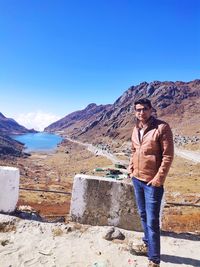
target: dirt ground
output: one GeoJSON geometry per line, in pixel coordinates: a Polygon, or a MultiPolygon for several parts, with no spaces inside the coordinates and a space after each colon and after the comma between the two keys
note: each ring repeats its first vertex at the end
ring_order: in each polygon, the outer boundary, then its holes
{"type": "MultiPolygon", "coordinates": [[[[88,151],[82,146],[65,140],[54,153],[33,153],[29,158],[19,158],[7,161],[0,161],[0,165],[14,166],[20,168],[20,192],[18,206],[29,205],[43,217],[50,220],[61,217],[67,218],[69,213],[71,193],[73,182],[73,178],[77,173],[90,174],[95,174],[94,169],[98,167],[112,167],[112,162],[104,157],[95,155],[88,151]],[[43,191],[30,191],[25,189],[41,190],[43,191]],[[52,192],[44,192],[46,191],[54,191],[52,192]]],[[[194,164],[179,157],[175,157],[165,185],[165,195],[166,203],[163,214],[163,218],[162,229],[166,231],[183,232],[191,232],[200,233],[200,176],[199,174],[200,164],[194,164]]],[[[124,158],[128,160],[128,155],[124,158]]]]}

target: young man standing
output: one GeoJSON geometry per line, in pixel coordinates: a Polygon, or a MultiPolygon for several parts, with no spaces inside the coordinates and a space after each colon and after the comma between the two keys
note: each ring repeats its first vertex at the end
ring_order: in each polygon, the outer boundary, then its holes
{"type": "Polygon", "coordinates": [[[136,125],[133,130],[132,137],[132,153],[129,168],[130,177],[132,178],[134,187],[135,195],[144,233],[143,244],[134,249],[133,252],[138,255],[144,254],[148,255],[149,262],[148,267],[155,267],[160,266],[160,227],[159,222],[161,202],[164,190],[163,185],[172,162],[174,153],[173,140],[172,132],[169,126],[166,122],[159,120],[152,116],[152,108],[151,103],[147,98],[137,100],[134,104],[137,121],[136,125]]]}

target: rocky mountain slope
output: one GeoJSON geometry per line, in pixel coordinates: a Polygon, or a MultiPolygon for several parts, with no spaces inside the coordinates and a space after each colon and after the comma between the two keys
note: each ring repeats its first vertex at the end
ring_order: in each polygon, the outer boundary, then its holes
{"type": "Polygon", "coordinates": [[[5,157],[9,155],[16,156],[21,156],[25,154],[22,152],[23,148],[23,144],[14,140],[13,139],[9,137],[9,135],[16,134],[22,134],[32,132],[36,132],[36,131],[32,129],[30,130],[26,129],[25,127],[18,124],[15,120],[8,118],[6,118],[1,112],[0,115],[0,157],[5,157]]]}
{"type": "Polygon", "coordinates": [[[62,131],[66,132],[66,130],[68,134],[72,136],[77,136],[82,135],[89,131],[89,130],[93,128],[100,123],[105,114],[109,111],[112,105],[101,105],[97,106],[96,104],[92,103],[91,103],[83,110],[77,111],[70,114],[47,127],[44,130],[49,132],[62,131]]]}
{"type": "Polygon", "coordinates": [[[16,141],[8,136],[2,135],[0,133],[0,158],[6,158],[10,156],[23,156],[24,154],[22,150],[23,150],[23,144],[17,141],[16,141]]]}
{"type": "Polygon", "coordinates": [[[14,119],[8,118],[6,118],[1,112],[0,114],[0,134],[5,134],[9,135],[14,134],[20,134],[32,132],[36,132],[35,131],[34,129],[29,130],[27,129],[23,126],[17,123],[14,119]]]}
{"type": "Polygon", "coordinates": [[[195,135],[200,136],[199,123],[200,125],[200,80],[195,80],[190,82],[167,82],[154,81],[150,83],[144,82],[136,86],[132,86],[111,105],[102,105],[90,104],[83,110],[71,113],[62,119],[48,126],[45,130],[52,132],[61,131],[65,134],[75,138],[79,138],[83,140],[94,140],[95,139],[99,141],[103,138],[109,138],[126,141],[130,139],[134,118],[134,109],[133,105],[134,101],[140,98],[147,97],[151,100],[157,116],[169,122],[172,127],[175,134],[193,136],[195,135]]]}

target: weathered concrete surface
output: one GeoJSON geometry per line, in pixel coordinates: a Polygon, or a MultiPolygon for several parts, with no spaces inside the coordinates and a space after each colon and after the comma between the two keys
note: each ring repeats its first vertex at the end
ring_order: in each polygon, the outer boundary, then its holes
{"type": "Polygon", "coordinates": [[[18,199],[19,193],[19,169],[17,168],[4,166],[0,166],[0,212],[11,212],[15,210],[18,199]]]}
{"type": "Polygon", "coordinates": [[[141,231],[140,219],[138,214],[132,185],[108,178],[78,174],[74,178],[71,202],[70,213],[72,221],[75,221],[83,224],[98,225],[110,225],[119,227],[124,229],[131,230],[141,231]]]}

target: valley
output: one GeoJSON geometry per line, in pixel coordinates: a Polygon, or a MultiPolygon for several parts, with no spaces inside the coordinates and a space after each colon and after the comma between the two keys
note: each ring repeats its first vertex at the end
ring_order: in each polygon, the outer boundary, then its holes
{"type": "MultiPolygon", "coordinates": [[[[78,142],[74,142],[64,139],[57,149],[54,153],[33,153],[29,158],[16,158],[12,161],[7,161],[7,165],[18,167],[20,170],[20,192],[18,208],[28,205],[46,220],[52,221],[61,218],[65,220],[69,220],[69,214],[71,193],[73,182],[73,177],[78,173],[104,176],[105,173],[93,172],[96,167],[109,167],[113,168],[117,158],[123,160],[123,162],[128,162],[129,158],[128,154],[123,152],[127,150],[130,143],[124,143],[121,149],[116,149],[112,152],[110,146],[109,157],[112,153],[115,161],[113,162],[105,156],[106,152],[100,154],[100,150],[94,148],[92,152],[88,150],[88,146],[84,146],[78,142]],[[44,190],[42,191],[27,191],[26,188],[36,190],[44,190]],[[50,192],[47,191],[55,191],[60,193],[50,192]]],[[[163,214],[163,218],[162,229],[166,231],[185,232],[189,232],[200,233],[200,198],[199,171],[200,163],[196,163],[180,157],[176,156],[168,176],[165,187],[165,206],[163,214]]],[[[5,161],[0,161],[0,165],[5,165],[5,161]]],[[[126,178],[123,182],[127,182],[126,178]]]]}
{"type": "Polygon", "coordinates": [[[127,165],[129,161],[131,150],[130,138],[135,118],[133,104],[136,99],[147,96],[152,102],[155,115],[169,123],[173,131],[176,155],[165,184],[165,205],[163,216],[162,228],[167,231],[200,233],[200,174],[199,169],[200,133],[199,129],[200,119],[200,112],[199,108],[200,100],[200,79],[188,82],[164,82],[154,81],[150,83],[145,82],[127,89],[113,104],[103,105],[89,104],[85,109],[73,112],[45,128],[45,132],[61,135],[64,139],[54,152],[36,153],[27,154],[23,152],[23,144],[19,143],[8,137],[9,134],[34,133],[33,129],[29,130],[0,113],[0,164],[20,168],[20,195],[18,205],[18,210],[23,206],[29,206],[45,219],[52,220],[61,218],[67,220],[69,216],[70,199],[74,176],[78,173],[105,176],[104,172],[94,172],[94,168],[113,168],[115,163],[119,161],[127,165]]]}

